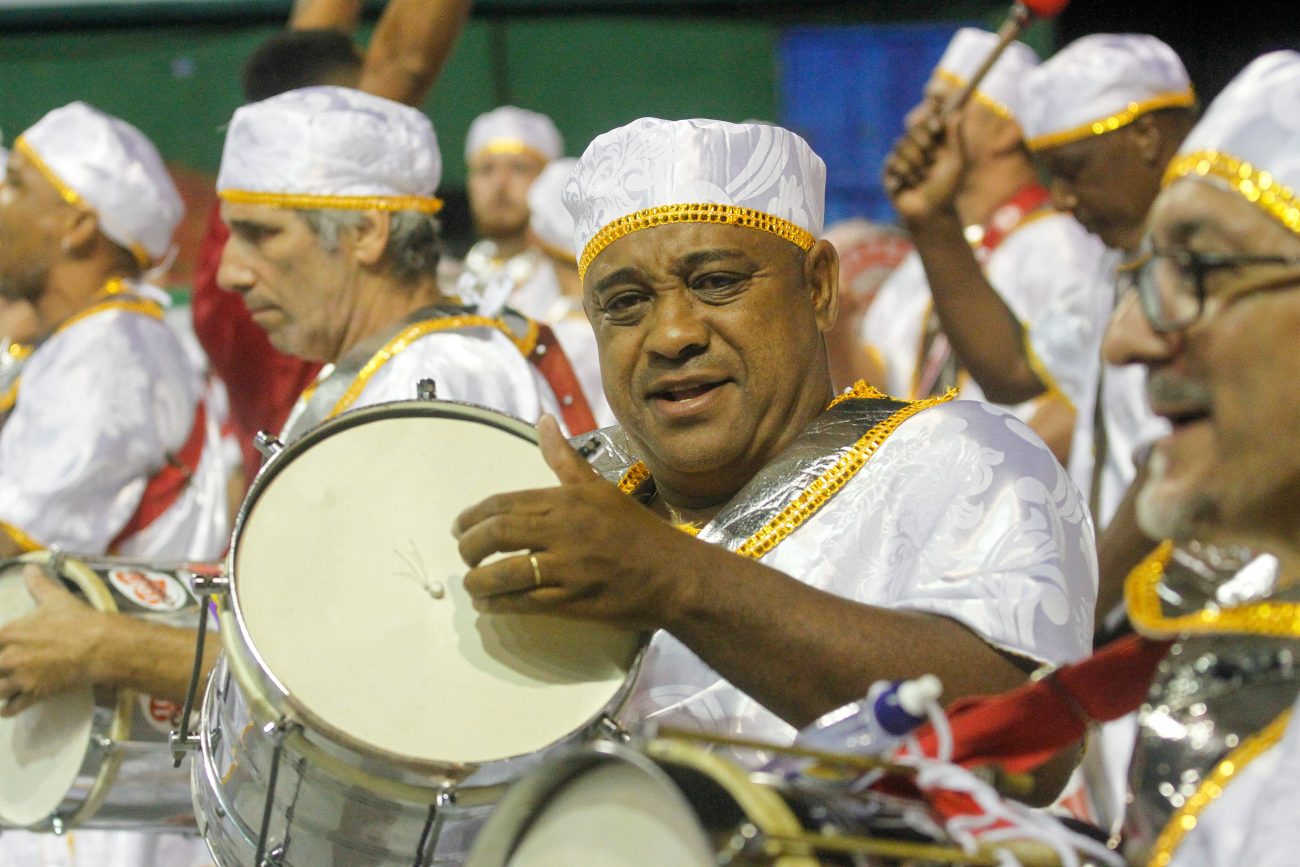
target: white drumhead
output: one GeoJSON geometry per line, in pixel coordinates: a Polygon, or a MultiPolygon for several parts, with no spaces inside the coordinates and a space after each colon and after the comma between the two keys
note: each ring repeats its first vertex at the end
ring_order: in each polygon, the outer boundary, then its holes
{"type": "Polygon", "coordinates": [[[519,838],[508,861],[509,867],[565,867],[600,864],[604,867],[660,867],[670,865],[709,867],[718,864],[716,854],[692,807],[675,787],[626,762],[603,762],[577,775],[541,806],[538,813],[519,838]]]}
{"type": "Polygon", "coordinates": [[[232,583],[249,641],[270,675],[288,692],[290,704],[357,743],[426,762],[480,762],[531,753],[572,733],[601,712],[621,688],[639,645],[635,634],[598,625],[547,617],[479,616],[463,587],[464,566],[451,533],[452,520],[465,508],[495,493],[556,486],[536,444],[472,418],[375,414],[368,421],[338,431],[293,454],[259,493],[236,538],[232,583]]]}
{"type": "MultiPolygon", "coordinates": [[[[89,743],[94,708],[91,688],[87,686],[70,690],[48,698],[14,717],[0,719],[0,825],[24,827],[41,822],[66,798],[82,766],[89,743]]],[[[35,602],[28,591],[22,573],[23,562],[11,561],[0,570],[0,626],[35,609],[35,602]]]]}

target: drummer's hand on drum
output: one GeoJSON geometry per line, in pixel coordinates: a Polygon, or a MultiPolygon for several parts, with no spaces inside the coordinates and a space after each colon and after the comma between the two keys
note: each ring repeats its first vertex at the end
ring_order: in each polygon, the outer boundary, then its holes
{"type": "Polygon", "coordinates": [[[472,567],[465,577],[465,586],[479,611],[489,613],[546,613],[601,621],[636,629],[651,629],[663,626],[684,590],[675,570],[662,567],[697,555],[696,547],[709,554],[716,550],[675,529],[599,476],[568,443],[553,418],[544,417],[538,425],[542,453],[560,482],[560,487],[495,495],[461,512],[452,528],[463,560],[472,567]],[[500,552],[511,555],[484,564],[485,559],[500,552]],[[536,559],[536,573],[528,552],[536,559]]]}
{"type": "Polygon", "coordinates": [[[96,643],[105,623],[105,616],[80,600],[36,565],[28,565],[23,569],[27,587],[37,603],[35,610],[0,627],[0,717],[14,716],[41,699],[76,686],[93,682],[92,665],[96,643]]]}

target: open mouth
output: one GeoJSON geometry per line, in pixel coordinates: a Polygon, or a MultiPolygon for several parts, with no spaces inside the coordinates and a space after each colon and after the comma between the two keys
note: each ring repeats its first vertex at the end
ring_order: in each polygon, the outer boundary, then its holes
{"type": "Polygon", "coordinates": [[[691,400],[702,396],[721,386],[722,382],[702,383],[694,385],[677,387],[659,390],[651,393],[652,398],[676,403],[691,400]]]}
{"type": "Polygon", "coordinates": [[[1166,419],[1175,431],[1185,428],[1200,422],[1210,420],[1211,413],[1208,407],[1200,406],[1166,406],[1153,408],[1156,414],[1166,419]]]}

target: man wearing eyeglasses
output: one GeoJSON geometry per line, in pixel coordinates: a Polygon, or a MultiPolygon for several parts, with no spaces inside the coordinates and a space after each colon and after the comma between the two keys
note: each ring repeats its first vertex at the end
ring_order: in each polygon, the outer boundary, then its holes
{"type": "Polygon", "coordinates": [[[1279,570],[1270,590],[1244,599],[1226,599],[1221,584],[1201,609],[1177,602],[1156,558],[1130,577],[1126,591],[1133,624],[1152,638],[1177,638],[1142,709],[1130,780],[1134,796],[1127,819],[1130,853],[1163,865],[1294,865],[1300,836],[1300,731],[1284,735],[1300,685],[1300,416],[1300,203],[1300,121],[1293,104],[1300,87],[1300,54],[1288,50],[1259,57],[1230,84],[1187,138],[1165,174],[1165,188],[1154,201],[1142,255],[1127,268],[1127,291],[1111,323],[1104,348],[1107,361],[1145,367],[1150,406],[1171,425],[1171,433],[1155,442],[1147,479],[1136,499],[1138,521],[1147,533],[1177,545],[1243,546],[1276,554],[1279,570]]]}

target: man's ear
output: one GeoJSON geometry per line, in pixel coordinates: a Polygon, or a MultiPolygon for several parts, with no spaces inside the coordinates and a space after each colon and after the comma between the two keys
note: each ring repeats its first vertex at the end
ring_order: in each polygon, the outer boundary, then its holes
{"type": "Polygon", "coordinates": [[[80,208],[71,208],[70,212],[60,244],[62,252],[70,257],[81,258],[87,255],[93,248],[99,233],[98,218],[94,212],[80,208]]]}
{"type": "Polygon", "coordinates": [[[804,260],[805,287],[820,331],[824,334],[832,328],[838,316],[839,298],[839,259],[837,250],[828,240],[820,239],[806,254],[804,260]]]}
{"type": "Polygon", "coordinates": [[[390,212],[374,210],[364,212],[362,221],[355,230],[352,254],[356,261],[363,266],[373,266],[382,261],[390,236],[392,216],[390,212]]]}

